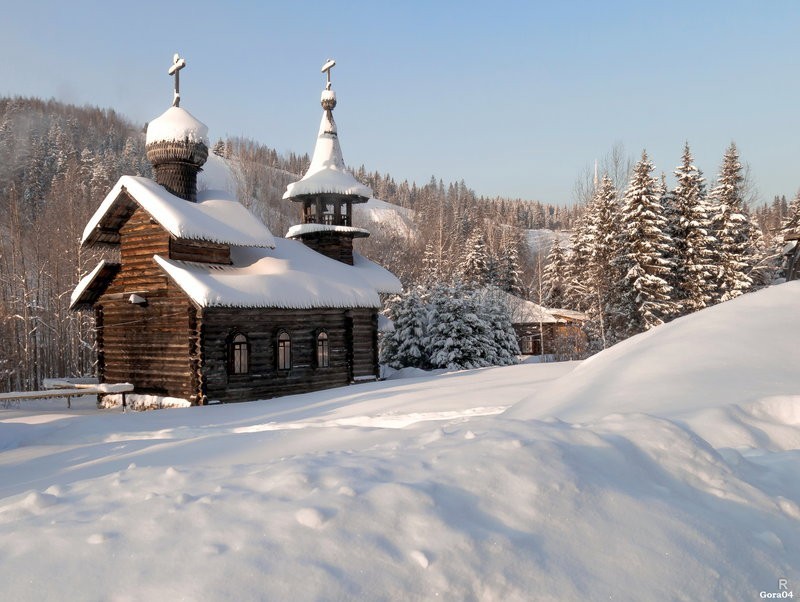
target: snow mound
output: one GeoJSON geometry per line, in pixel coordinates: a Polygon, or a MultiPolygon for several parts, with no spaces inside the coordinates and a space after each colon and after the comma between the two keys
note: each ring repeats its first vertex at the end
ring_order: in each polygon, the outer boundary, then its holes
{"type": "Polygon", "coordinates": [[[516,418],[538,418],[553,416],[569,421],[593,419],[614,413],[640,412],[674,418],[734,404],[755,415],[772,412],[796,424],[798,410],[795,403],[800,393],[800,372],[795,361],[800,333],[800,321],[796,318],[800,299],[800,282],[795,281],[767,288],[679,319],[626,340],[584,361],[570,375],[555,382],[548,388],[511,409],[506,415],[516,418]]]}
{"type": "Polygon", "coordinates": [[[92,415],[38,414],[21,409],[0,411],[0,537],[5,545],[0,577],[6,599],[30,599],[32,582],[38,599],[166,599],[178,592],[187,599],[596,600],[757,600],[800,575],[800,397],[793,352],[800,333],[795,315],[800,283],[789,283],[749,295],[650,331],[582,363],[543,363],[437,374],[405,373],[405,378],[252,403],[223,405],[182,412],[96,412],[92,415]]]}

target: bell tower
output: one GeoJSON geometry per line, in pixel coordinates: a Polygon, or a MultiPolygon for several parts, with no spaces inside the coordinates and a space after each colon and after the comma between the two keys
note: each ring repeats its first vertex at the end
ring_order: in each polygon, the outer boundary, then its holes
{"type": "Polygon", "coordinates": [[[329,257],[353,265],[353,238],[368,237],[370,232],[352,226],[352,209],[354,204],[367,202],[372,195],[371,189],[357,181],[345,167],[333,114],[337,101],[335,92],[331,88],[331,70],[336,64],[334,60],[328,60],[320,71],[326,74],[327,82],[320,99],[323,113],[317,140],[309,169],[302,179],[289,185],[283,198],[300,204],[302,224],[291,227],[285,237],[300,240],[309,247],[329,257]]]}

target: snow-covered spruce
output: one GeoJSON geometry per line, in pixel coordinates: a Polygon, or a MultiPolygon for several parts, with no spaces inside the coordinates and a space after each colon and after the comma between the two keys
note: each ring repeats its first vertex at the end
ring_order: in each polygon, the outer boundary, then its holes
{"type": "Polygon", "coordinates": [[[644,151],[641,160],[635,165],[623,202],[620,253],[614,263],[623,275],[621,287],[620,311],[628,316],[622,332],[625,337],[657,326],[675,315],[675,305],[672,299],[673,291],[666,278],[674,265],[670,258],[670,241],[665,231],[666,225],[660,201],[663,191],[658,180],[652,176],[653,165],[644,151]]]}
{"type": "Polygon", "coordinates": [[[428,291],[413,289],[393,298],[389,306],[389,313],[395,323],[395,330],[384,337],[381,350],[382,361],[394,368],[410,367],[464,369],[516,363],[519,348],[503,295],[492,289],[473,289],[460,284],[445,285],[440,284],[428,291]]]}

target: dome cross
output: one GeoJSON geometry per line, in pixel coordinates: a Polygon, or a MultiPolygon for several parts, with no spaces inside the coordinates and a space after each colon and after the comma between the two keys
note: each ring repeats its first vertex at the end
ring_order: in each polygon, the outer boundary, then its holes
{"type": "Polygon", "coordinates": [[[174,88],[173,107],[179,107],[180,101],[180,92],[179,73],[186,65],[185,59],[180,57],[178,53],[175,53],[173,59],[173,63],[168,70],[168,75],[174,75],[174,88]]]}
{"type": "Polygon", "coordinates": [[[321,67],[321,72],[326,74],[327,77],[326,90],[331,90],[331,70],[336,64],[335,59],[330,59],[321,67]]]}

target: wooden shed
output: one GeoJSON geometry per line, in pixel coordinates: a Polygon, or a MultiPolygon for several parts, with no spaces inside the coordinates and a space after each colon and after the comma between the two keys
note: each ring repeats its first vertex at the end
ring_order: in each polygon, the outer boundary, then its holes
{"type": "Polygon", "coordinates": [[[584,313],[565,309],[550,309],[513,295],[506,294],[506,303],[508,307],[513,327],[517,336],[520,352],[524,355],[546,355],[570,357],[581,355],[586,350],[587,338],[581,327],[588,317],[584,313]]]}
{"type": "MultiPolygon", "coordinates": [[[[107,245],[119,249],[119,262],[103,261],[81,281],[72,296],[72,308],[93,310],[96,320],[99,382],[132,382],[137,393],[181,398],[195,404],[259,399],[344,385],[378,377],[377,335],[381,293],[400,292],[400,283],[391,273],[352,251],[352,225],[319,233],[330,243],[320,246],[316,235],[295,240],[274,238],[267,227],[228,194],[217,190],[198,190],[197,177],[208,156],[207,128],[181,107],[173,106],[147,127],[147,155],[154,166],[155,180],[123,175],[86,226],[81,244],[88,247],[107,245]]],[[[357,191],[316,189],[318,198],[333,200],[348,211],[352,203],[370,197],[372,191],[360,184],[357,191]]],[[[316,155],[333,147],[318,142],[312,166],[328,164],[343,168],[337,139],[338,163],[316,155]]],[[[332,123],[331,106],[322,117],[332,123]]]]}

